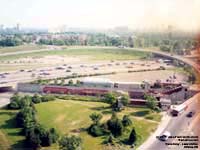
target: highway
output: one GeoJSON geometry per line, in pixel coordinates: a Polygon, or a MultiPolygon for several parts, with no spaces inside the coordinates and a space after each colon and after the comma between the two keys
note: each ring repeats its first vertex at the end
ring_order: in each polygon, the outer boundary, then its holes
{"type": "MultiPolygon", "coordinates": [[[[196,111],[196,116],[198,116],[199,115],[197,107],[197,96],[199,95],[196,95],[188,100],[187,99],[187,103],[189,103],[187,110],[179,116],[177,117],[173,117],[169,116],[169,120],[168,120],[167,124],[165,124],[159,132],[154,132],[158,134],[157,135],[151,136],[149,138],[140,148],[139,146],[139,150],[163,150],[174,149],[167,146],[166,147],[165,142],[161,142],[155,137],[158,136],[165,131],[169,131],[172,135],[172,136],[193,134],[195,135],[198,133],[192,133],[190,129],[190,124],[192,124],[193,118],[187,118],[186,115],[189,111],[196,111]]],[[[30,72],[24,72],[16,73],[16,71],[14,77],[8,74],[8,78],[4,80],[6,81],[5,85],[10,84],[8,83],[15,84],[18,82],[22,82],[29,81],[35,79],[37,79],[37,75],[36,77],[32,77],[30,72]]],[[[193,61],[186,58],[180,56],[167,54],[163,52],[150,50],[139,49],[139,50],[144,51],[146,51],[159,54],[170,57],[170,58],[174,58],[188,64],[197,70],[197,71],[200,76],[199,66],[194,62],[193,61]]],[[[56,73],[52,74],[48,76],[44,76],[41,78],[48,78],[64,76],[65,76],[72,73],[65,73],[67,72],[61,70],[57,70],[56,73]]],[[[4,105],[9,103],[9,93],[8,95],[4,95],[0,94],[1,99],[0,103],[0,107],[4,105]]],[[[76,65],[73,65],[73,72],[77,72],[80,71],[80,66],[76,65]]],[[[91,67],[85,68],[86,73],[89,70],[91,71],[89,72],[95,72],[94,69],[90,69],[87,68],[93,68],[94,66],[89,66],[91,67]]],[[[39,74],[41,69],[37,69],[37,74],[39,74]]],[[[172,142],[172,138],[171,140],[170,138],[168,142],[172,142]]],[[[95,66],[97,65],[103,65],[101,64],[96,64],[95,66]]],[[[178,147],[174,148],[177,149],[177,148],[178,147]]],[[[6,55],[5,53],[4,56],[6,55]]]]}

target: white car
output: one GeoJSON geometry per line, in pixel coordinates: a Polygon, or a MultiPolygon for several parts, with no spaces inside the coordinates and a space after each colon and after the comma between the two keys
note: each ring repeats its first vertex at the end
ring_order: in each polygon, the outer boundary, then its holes
{"type": "Polygon", "coordinates": [[[167,141],[169,137],[170,135],[171,137],[171,133],[168,131],[166,131],[158,138],[162,141],[167,141]]]}

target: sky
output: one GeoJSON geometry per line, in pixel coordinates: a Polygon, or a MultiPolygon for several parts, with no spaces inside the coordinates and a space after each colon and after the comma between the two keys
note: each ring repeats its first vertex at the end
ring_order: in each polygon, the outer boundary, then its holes
{"type": "Polygon", "coordinates": [[[132,29],[143,28],[164,28],[170,25],[178,29],[187,30],[198,30],[200,27],[200,0],[0,0],[0,24],[4,24],[4,26],[13,26],[19,23],[23,27],[51,28],[60,26],[65,25],[69,27],[76,27],[99,28],[112,28],[118,26],[127,26],[132,29]]]}

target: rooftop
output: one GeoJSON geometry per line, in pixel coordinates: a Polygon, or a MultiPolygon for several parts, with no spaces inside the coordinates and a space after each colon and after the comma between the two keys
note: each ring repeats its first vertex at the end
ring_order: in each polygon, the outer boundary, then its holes
{"type": "Polygon", "coordinates": [[[88,77],[84,78],[80,81],[83,82],[96,83],[113,83],[110,79],[104,78],[97,78],[91,77],[88,77]]]}

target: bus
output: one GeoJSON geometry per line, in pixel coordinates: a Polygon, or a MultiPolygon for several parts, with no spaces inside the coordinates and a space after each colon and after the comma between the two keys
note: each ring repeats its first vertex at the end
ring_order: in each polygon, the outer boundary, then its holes
{"type": "Polygon", "coordinates": [[[179,104],[181,105],[172,105],[171,108],[171,112],[172,116],[177,116],[183,112],[187,109],[187,105],[183,104],[179,104]]]}

